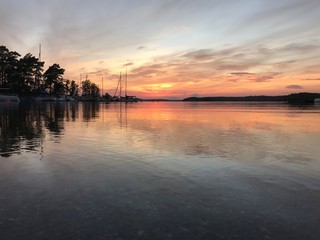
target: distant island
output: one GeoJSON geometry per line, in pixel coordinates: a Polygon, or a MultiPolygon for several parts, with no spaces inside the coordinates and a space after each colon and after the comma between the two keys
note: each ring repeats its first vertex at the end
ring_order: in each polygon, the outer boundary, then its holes
{"type": "Polygon", "coordinates": [[[305,93],[294,93],[289,95],[271,96],[266,96],[262,95],[258,96],[254,96],[232,97],[225,97],[221,96],[217,97],[191,97],[183,99],[182,101],[249,101],[253,102],[258,101],[258,102],[265,101],[263,102],[272,101],[281,101],[290,103],[295,104],[313,104],[315,99],[320,97],[320,93],[309,93],[303,92],[305,93]]]}

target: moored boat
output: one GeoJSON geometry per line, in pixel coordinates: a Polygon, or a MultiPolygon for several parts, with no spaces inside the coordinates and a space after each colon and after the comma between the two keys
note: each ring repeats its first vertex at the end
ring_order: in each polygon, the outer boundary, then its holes
{"type": "Polygon", "coordinates": [[[15,95],[0,94],[0,103],[19,103],[20,101],[19,97],[15,95]]]}
{"type": "Polygon", "coordinates": [[[9,88],[0,88],[0,103],[19,103],[20,101],[20,100],[17,94],[13,93],[9,88]]]}
{"type": "Polygon", "coordinates": [[[121,71],[120,74],[118,84],[113,97],[112,96],[111,101],[116,102],[136,102],[141,101],[140,99],[135,96],[131,96],[127,95],[127,70],[126,73],[125,80],[122,80],[121,71]],[[124,88],[125,96],[122,96],[122,90],[124,84],[124,88]]]}

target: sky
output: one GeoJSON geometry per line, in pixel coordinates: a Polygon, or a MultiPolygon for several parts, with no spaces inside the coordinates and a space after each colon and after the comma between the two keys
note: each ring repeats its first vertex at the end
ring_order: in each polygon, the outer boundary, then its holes
{"type": "Polygon", "coordinates": [[[314,0],[147,0],[0,0],[0,45],[4,45],[11,51],[16,51],[23,56],[28,53],[39,56],[39,44],[41,44],[41,60],[45,62],[45,69],[57,62],[65,71],[64,78],[74,80],[78,83],[86,79],[96,83],[104,93],[114,94],[121,72],[123,79],[127,70],[127,94],[145,98],[157,98],[180,99],[193,96],[236,96],[259,95],[277,95],[301,92],[320,92],[320,0],[314,0]]]}

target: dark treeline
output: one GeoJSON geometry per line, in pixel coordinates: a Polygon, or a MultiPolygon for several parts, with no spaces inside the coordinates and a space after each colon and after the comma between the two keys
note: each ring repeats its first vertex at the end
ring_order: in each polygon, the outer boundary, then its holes
{"type": "Polygon", "coordinates": [[[234,97],[191,97],[183,99],[183,101],[283,101],[291,103],[313,103],[315,98],[320,98],[320,93],[295,93],[295,94],[276,96],[254,96],[234,97]]]}
{"type": "Polygon", "coordinates": [[[25,96],[45,94],[54,95],[68,95],[73,96],[77,94],[78,88],[75,82],[76,81],[64,79],[63,76],[65,70],[59,66],[59,64],[54,64],[44,71],[44,63],[34,56],[29,53],[22,57],[19,53],[10,50],[4,46],[0,46],[0,88],[7,88],[21,96],[25,96]]]}
{"type": "Polygon", "coordinates": [[[187,101],[285,101],[285,96],[253,96],[235,97],[224,97],[220,96],[222,97],[190,97],[182,100],[187,101]]]}
{"type": "MultiPolygon", "coordinates": [[[[74,80],[63,79],[63,77],[65,70],[56,63],[48,67],[48,69],[44,70],[44,62],[29,53],[22,57],[19,53],[10,50],[4,46],[0,46],[0,88],[5,89],[9,89],[12,93],[16,93],[20,96],[28,96],[51,95],[60,96],[58,95],[73,96],[71,97],[78,96],[79,92],[79,87],[74,80]]],[[[100,90],[97,85],[88,80],[87,80],[83,82],[82,81],[83,95],[90,95],[94,96],[99,95],[100,90]]]]}

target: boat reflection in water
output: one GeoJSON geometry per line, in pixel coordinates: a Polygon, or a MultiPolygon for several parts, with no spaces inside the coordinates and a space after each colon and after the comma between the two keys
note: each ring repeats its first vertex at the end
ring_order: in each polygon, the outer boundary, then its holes
{"type": "Polygon", "coordinates": [[[317,123],[320,115],[320,110],[315,104],[303,107],[271,103],[150,102],[134,103],[48,102],[28,104],[23,103],[10,107],[0,106],[1,140],[0,151],[0,225],[1,239],[300,239],[318,239],[320,232],[318,225],[320,218],[318,203],[320,199],[320,166],[318,144],[320,140],[320,128],[317,123]]]}

